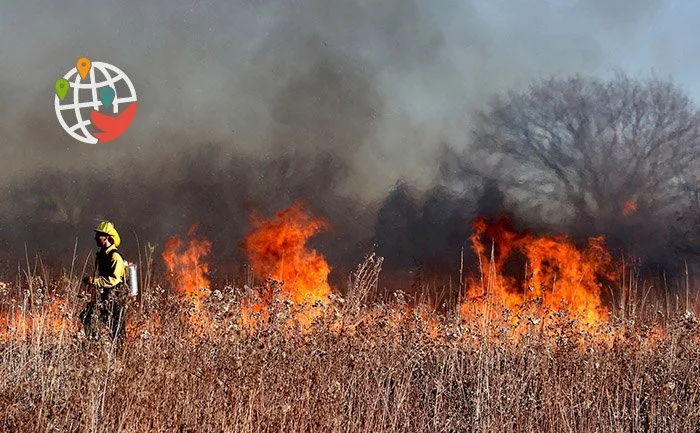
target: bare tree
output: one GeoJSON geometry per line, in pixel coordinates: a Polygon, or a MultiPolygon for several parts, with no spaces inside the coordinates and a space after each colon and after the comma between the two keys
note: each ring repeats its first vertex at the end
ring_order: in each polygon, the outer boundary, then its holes
{"type": "MultiPolygon", "coordinates": [[[[677,250],[688,255],[700,256],[700,159],[698,159],[685,178],[682,184],[684,190],[688,196],[689,205],[685,208],[678,211],[676,221],[673,227],[674,237],[674,245],[677,250]]],[[[696,266],[700,267],[700,262],[696,266]]]]}
{"type": "Polygon", "coordinates": [[[479,113],[474,132],[474,145],[483,157],[481,164],[485,175],[499,180],[519,204],[519,209],[542,210],[544,219],[564,221],[604,232],[607,223],[632,213],[648,218],[667,216],[691,205],[688,181],[693,179],[700,159],[700,117],[690,98],[671,82],[656,78],[640,81],[620,73],[608,81],[576,77],[565,79],[550,79],[538,82],[524,92],[511,92],[494,100],[489,109],[479,113]]]}

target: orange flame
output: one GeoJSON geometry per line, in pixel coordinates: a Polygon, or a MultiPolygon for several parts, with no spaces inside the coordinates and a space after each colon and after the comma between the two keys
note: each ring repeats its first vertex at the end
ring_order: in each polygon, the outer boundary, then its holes
{"type": "Polygon", "coordinates": [[[268,293],[264,293],[265,299],[245,305],[243,323],[255,325],[255,316],[267,321],[270,315],[269,307],[277,295],[297,305],[290,306],[294,322],[301,324],[305,330],[323,311],[313,309],[327,306],[331,290],[327,280],[330,271],[330,267],[323,256],[315,250],[306,247],[309,238],[323,230],[327,230],[329,226],[324,220],[313,217],[305,211],[303,203],[297,200],[291,207],[276,214],[273,218],[266,220],[256,213],[251,216],[253,229],[245,238],[242,248],[252,266],[254,277],[261,279],[273,279],[266,285],[268,293]]]}
{"type": "Polygon", "coordinates": [[[564,236],[537,236],[527,233],[519,233],[512,229],[505,218],[490,226],[484,218],[478,218],[473,225],[474,231],[470,238],[474,252],[478,255],[481,268],[481,279],[471,278],[466,283],[468,300],[461,307],[463,316],[471,316],[474,306],[483,314],[493,305],[501,306],[516,314],[527,304],[538,303],[542,315],[555,312],[564,312],[588,325],[595,325],[608,320],[608,313],[600,298],[602,281],[616,279],[611,256],[604,246],[603,236],[588,239],[587,245],[580,249],[564,236]],[[504,274],[507,266],[517,260],[515,253],[524,257],[526,269],[520,284],[514,276],[504,274]],[[489,239],[493,242],[491,250],[487,255],[484,239],[489,239]]]}
{"type": "Polygon", "coordinates": [[[7,311],[0,316],[0,340],[17,339],[25,338],[33,335],[42,334],[58,335],[64,332],[75,332],[78,328],[77,324],[69,319],[65,309],[65,302],[61,299],[55,296],[51,296],[49,300],[43,305],[39,311],[25,312],[18,308],[7,311]]]}
{"type": "Polygon", "coordinates": [[[207,276],[208,268],[205,258],[211,251],[211,244],[208,240],[197,235],[197,224],[191,226],[187,233],[188,240],[186,246],[178,236],[171,236],[165,243],[162,255],[169,272],[169,279],[171,283],[179,292],[182,298],[190,303],[192,307],[191,324],[201,326],[205,324],[202,299],[209,294],[210,281],[207,276]]]}
{"type": "Polygon", "coordinates": [[[631,214],[637,211],[638,210],[638,206],[635,200],[631,199],[625,202],[623,206],[623,215],[626,216],[631,214]]]}
{"type": "Polygon", "coordinates": [[[330,226],[322,219],[314,218],[305,212],[303,202],[297,201],[289,208],[276,214],[272,219],[265,220],[255,213],[251,216],[253,228],[252,232],[247,235],[243,244],[243,249],[252,266],[254,275],[258,278],[270,278],[283,282],[282,292],[289,299],[297,303],[312,303],[326,300],[331,292],[327,279],[330,272],[330,267],[323,256],[313,249],[308,249],[306,245],[309,238],[323,230],[327,230],[330,226]]]}

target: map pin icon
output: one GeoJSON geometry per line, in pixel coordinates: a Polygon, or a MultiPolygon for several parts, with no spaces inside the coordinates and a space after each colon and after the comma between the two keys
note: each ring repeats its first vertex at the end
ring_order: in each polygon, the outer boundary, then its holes
{"type": "Polygon", "coordinates": [[[91,62],[88,58],[82,57],[84,58],[79,58],[76,63],[76,66],[80,75],[82,79],[85,79],[91,68],[91,62]]]}
{"type": "Polygon", "coordinates": [[[62,78],[56,81],[55,85],[55,89],[58,96],[61,101],[64,99],[70,87],[69,83],[66,79],[62,78]]]}
{"type": "Polygon", "coordinates": [[[100,91],[99,96],[101,101],[106,108],[110,108],[115,96],[115,90],[110,87],[103,87],[100,91]]]}

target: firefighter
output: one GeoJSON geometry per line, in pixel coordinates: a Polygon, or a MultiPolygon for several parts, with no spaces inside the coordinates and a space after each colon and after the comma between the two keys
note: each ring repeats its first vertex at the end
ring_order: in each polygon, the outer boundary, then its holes
{"type": "Polygon", "coordinates": [[[120,237],[113,223],[108,221],[104,221],[99,223],[95,229],[95,240],[99,249],[96,254],[94,276],[85,276],[82,281],[87,285],[91,293],[91,299],[80,315],[84,326],[86,335],[90,338],[96,338],[99,334],[97,327],[100,320],[108,327],[112,338],[123,338],[126,310],[126,301],[128,297],[128,289],[124,282],[125,266],[124,260],[117,248],[120,244],[120,237]]]}

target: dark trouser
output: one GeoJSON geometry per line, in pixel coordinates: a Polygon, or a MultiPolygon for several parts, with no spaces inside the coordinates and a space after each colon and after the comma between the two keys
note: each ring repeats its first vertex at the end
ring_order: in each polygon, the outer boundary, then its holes
{"type": "Polygon", "coordinates": [[[99,338],[99,334],[100,321],[109,328],[111,339],[118,338],[122,339],[125,335],[125,325],[126,307],[114,289],[107,289],[99,296],[99,300],[89,302],[79,315],[84,327],[87,338],[99,338]]]}

